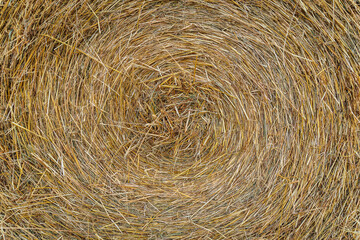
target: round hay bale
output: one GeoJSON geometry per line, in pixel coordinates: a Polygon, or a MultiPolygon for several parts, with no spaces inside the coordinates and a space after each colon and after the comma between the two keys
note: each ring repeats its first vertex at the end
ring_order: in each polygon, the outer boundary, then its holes
{"type": "Polygon", "coordinates": [[[183,0],[63,1],[43,0],[25,1],[0,1],[0,161],[0,232],[4,239],[316,239],[360,239],[359,147],[360,97],[359,84],[360,7],[358,1],[320,0],[273,1],[263,0],[183,0]]]}

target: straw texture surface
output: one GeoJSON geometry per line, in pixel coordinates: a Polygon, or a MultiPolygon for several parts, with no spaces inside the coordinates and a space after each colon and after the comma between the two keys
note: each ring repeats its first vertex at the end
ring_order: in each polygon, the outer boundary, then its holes
{"type": "Polygon", "coordinates": [[[8,0],[0,3],[0,235],[5,239],[360,239],[360,151],[359,147],[360,115],[360,2],[352,0],[242,0],[169,0],[65,1],[43,0],[8,0]]]}

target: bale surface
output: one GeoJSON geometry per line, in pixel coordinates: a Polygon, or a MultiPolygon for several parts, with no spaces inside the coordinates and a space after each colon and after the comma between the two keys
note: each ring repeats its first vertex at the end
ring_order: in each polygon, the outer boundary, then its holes
{"type": "Polygon", "coordinates": [[[190,0],[98,1],[9,0],[0,2],[0,233],[4,239],[310,239],[360,239],[360,151],[359,147],[360,127],[360,49],[360,2],[352,0],[288,0],[284,1],[252,0],[190,0]]]}

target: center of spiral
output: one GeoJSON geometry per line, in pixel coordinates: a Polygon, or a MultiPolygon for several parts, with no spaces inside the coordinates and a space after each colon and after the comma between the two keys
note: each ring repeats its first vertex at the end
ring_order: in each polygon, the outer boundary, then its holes
{"type": "Polygon", "coordinates": [[[144,136],[151,147],[153,153],[171,161],[175,159],[182,162],[192,159],[202,153],[201,139],[207,136],[211,130],[210,125],[216,115],[215,107],[215,103],[208,91],[212,91],[210,84],[180,79],[174,77],[160,83],[154,84],[150,90],[144,92],[140,102],[138,114],[145,127],[144,136]]]}

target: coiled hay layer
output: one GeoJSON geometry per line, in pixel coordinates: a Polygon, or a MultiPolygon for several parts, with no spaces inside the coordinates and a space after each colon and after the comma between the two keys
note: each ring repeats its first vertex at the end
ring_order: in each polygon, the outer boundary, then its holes
{"type": "Polygon", "coordinates": [[[360,239],[359,190],[359,130],[360,112],[359,73],[360,7],[357,1],[324,0],[272,1],[255,0],[107,1],[82,0],[78,1],[0,1],[0,87],[0,170],[0,232],[4,238],[23,239],[96,239],[114,239],[356,239],[360,239]]]}

